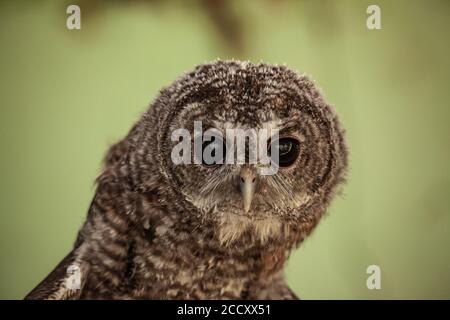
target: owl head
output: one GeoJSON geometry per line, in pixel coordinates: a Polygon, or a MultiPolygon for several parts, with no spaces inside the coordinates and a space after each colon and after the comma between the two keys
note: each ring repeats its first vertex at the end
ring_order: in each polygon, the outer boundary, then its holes
{"type": "Polygon", "coordinates": [[[158,186],[159,196],[181,214],[199,218],[216,224],[222,243],[231,243],[244,234],[252,234],[254,238],[262,242],[275,237],[279,237],[293,228],[300,233],[309,233],[326,209],[338,186],[344,180],[347,164],[347,150],[342,129],[336,115],[309,78],[283,66],[234,61],[217,61],[212,63],[200,65],[163,90],[135,128],[136,133],[133,143],[135,149],[131,161],[137,167],[135,180],[142,188],[158,186]],[[173,158],[177,154],[184,162],[173,158]],[[262,161],[264,154],[270,163],[262,161]]]}

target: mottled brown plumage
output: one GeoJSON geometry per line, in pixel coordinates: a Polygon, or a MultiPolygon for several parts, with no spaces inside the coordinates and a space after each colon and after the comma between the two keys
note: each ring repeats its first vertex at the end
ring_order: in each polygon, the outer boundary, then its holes
{"type": "Polygon", "coordinates": [[[347,154],[343,133],[335,114],[309,79],[285,67],[234,61],[219,61],[199,66],[163,90],[126,137],[109,150],[87,218],[79,234],[73,250],[53,272],[28,295],[28,299],[289,299],[296,297],[284,282],[283,267],[288,256],[316,226],[344,178],[347,164],[347,154]],[[184,128],[193,131],[193,120],[201,120],[205,126],[213,126],[221,130],[231,127],[248,128],[275,127],[280,129],[280,136],[293,137],[300,142],[299,154],[294,164],[280,170],[274,176],[261,176],[255,165],[174,165],[170,157],[172,148],[171,133],[173,129],[184,128]],[[244,167],[250,177],[254,177],[254,193],[250,211],[243,210],[239,178],[244,167]],[[71,265],[79,266],[81,276],[81,290],[68,289],[66,269],[71,265]]]}

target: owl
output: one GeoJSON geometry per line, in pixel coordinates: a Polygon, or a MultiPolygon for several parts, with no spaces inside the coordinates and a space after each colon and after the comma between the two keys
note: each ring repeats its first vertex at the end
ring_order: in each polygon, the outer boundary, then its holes
{"type": "Polygon", "coordinates": [[[26,299],[297,299],[286,283],[283,269],[288,256],[313,231],[345,180],[348,154],[343,130],[335,113],[309,78],[283,66],[235,61],[215,61],[198,66],[161,91],[154,101],[125,137],[109,149],[100,175],[97,179],[97,188],[85,221],[78,235],[72,250],[40,284],[27,295],[26,299]],[[229,144],[227,132],[242,131],[261,132],[264,128],[267,137],[258,143],[276,169],[273,173],[262,172],[269,164],[250,160],[250,137],[241,138],[241,161],[219,161],[235,151],[239,143],[229,144]],[[182,139],[185,147],[182,151],[184,162],[175,161],[174,151],[182,139]],[[211,128],[224,139],[202,139],[202,134],[211,128]],[[212,147],[213,161],[196,161],[196,154],[203,155],[212,147]],[[185,140],[174,134],[178,130],[185,134],[185,140]],[[194,133],[199,122],[203,131],[194,133]]]}

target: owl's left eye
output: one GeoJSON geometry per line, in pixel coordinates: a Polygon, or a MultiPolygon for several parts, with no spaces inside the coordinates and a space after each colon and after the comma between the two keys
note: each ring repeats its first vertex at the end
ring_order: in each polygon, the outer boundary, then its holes
{"type": "Polygon", "coordinates": [[[275,141],[269,145],[269,155],[276,164],[277,162],[280,167],[288,167],[292,165],[297,159],[300,153],[300,142],[296,139],[292,137],[282,137],[275,141]],[[272,152],[272,147],[278,149],[278,159],[276,159],[276,153],[272,152]]]}
{"type": "Polygon", "coordinates": [[[225,163],[226,153],[226,142],[221,139],[215,138],[217,137],[212,137],[210,141],[204,141],[202,144],[202,164],[209,166],[214,165],[221,164],[225,163]]]}

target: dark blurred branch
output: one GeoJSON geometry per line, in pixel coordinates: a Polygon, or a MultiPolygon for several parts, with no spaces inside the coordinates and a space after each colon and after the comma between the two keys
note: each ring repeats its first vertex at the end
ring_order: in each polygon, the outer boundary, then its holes
{"type": "Polygon", "coordinates": [[[244,34],[243,21],[233,12],[232,7],[233,2],[229,0],[193,0],[189,1],[171,0],[162,1],[163,0],[80,0],[76,2],[86,14],[89,20],[108,5],[117,4],[126,5],[147,4],[151,7],[167,5],[177,5],[184,6],[189,3],[196,9],[202,10],[208,18],[228,47],[233,51],[237,53],[241,53],[245,51],[244,44],[244,34]]]}

